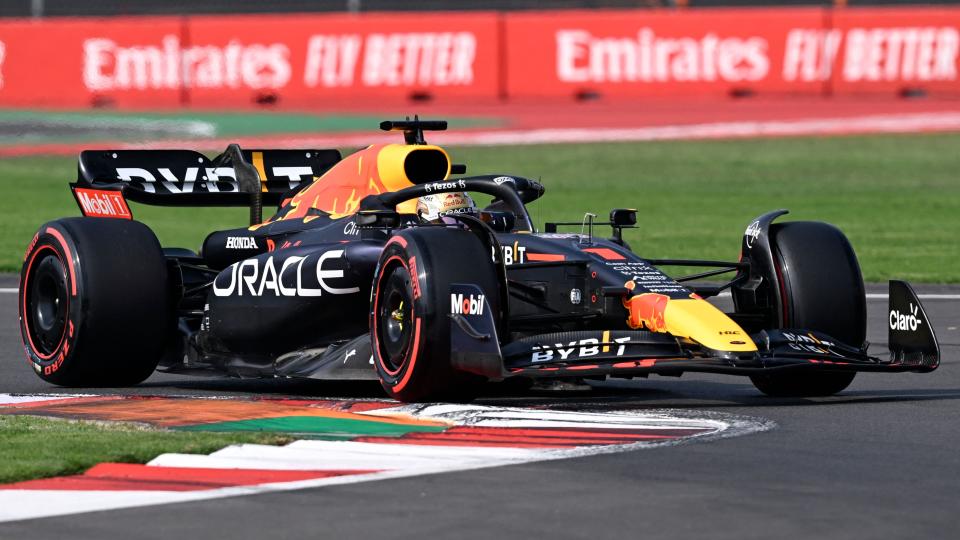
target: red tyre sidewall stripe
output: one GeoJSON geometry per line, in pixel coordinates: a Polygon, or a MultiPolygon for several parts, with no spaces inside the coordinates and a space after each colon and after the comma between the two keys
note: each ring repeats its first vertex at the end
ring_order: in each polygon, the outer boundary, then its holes
{"type": "MultiPolygon", "coordinates": [[[[418,357],[421,328],[421,321],[420,317],[414,317],[414,337],[409,359],[398,369],[390,370],[381,355],[378,334],[379,295],[381,279],[386,275],[386,271],[381,271],[377,279],[374,290],[375,294],[373,312],[373,328],[372,328],[374,355],[381,369],[392,378],[395,378],[403,372],[402,378],[396,382],[392,382],[381,377],[381,381],[391,386],[394,392],[402,391],[408,383],[414,371],[418,357]]],[[[385,270],[395,260],[410,274],[409,268],[403,257],[399,255],[391,255],[380,267],[385,270]]],[[[402,237],[394,236],[386,245],[396,243],[405,248],[407,243],[402,237]]],[[[411,308],[415,315],[415,303],[411,308]]]]}
{"type": "Polygon", "coordinates": [[[45,232],[53,236],[60,244],[67,260],[70,275],[71,287],[71,292],[72,296],[77,296],[77,284],[73,258],[72,254],[63,235],[58,231],[52,227],[47,227],[45,232]]]}
{"type": "Polygon", "coordinates": [[[405,363],[406,367],[406,370],[401,381],[394,386],[394,391],[397,392],[402,391],[409,381],[411,376],[414,371],[418,355],[421,320],[420,318],[415,318],[415,332],[412,353],[408,362],[405,363]]]}
{"type": "Polygon", "coordinates": [[[382,264],[383,271],[378,275],[375,291],[373,326],[373,334],[375,341],[376,358],[383,370],[392,377],[396,377],[403,369],[405,364],[395,370],[391,370],[383,360],[380,354],[378,331],[379,297],[380,285],[383,278],[387,273],[386,271],[392,262],[396,260],[409,272],[402,258],[398,255],[393,255],[382,264]]]}
{"type": "MultiPolygon", "coordinates": [[[[21,302],[21,317],[26,330],[24,333],[31,351],[35,355],[43,362],[49,361],[60,351],[68,335],[68,326],[65,324],[63,333],[57,345],[51,353],[47,355],[42,354],[33,342],[31,335],[29,319],[26,306],[27,294],[29,294],[29,284],[31,276],[31,271],[34,263],[37,259],[38,255],[47,250],[51,251],[63,265],[63,258],[59,252],[52,246],[44,243],[29,256],[24,279],[20,292],[21,302]]],[[[66,309],[67,317],[69,323],[70,305],[68,296],[66,309]]],[[[73,283],[73,273],[71,272],[71,280],[73,283]]],[[[76,288],[75,281],[73,287],[76,288]]]]}

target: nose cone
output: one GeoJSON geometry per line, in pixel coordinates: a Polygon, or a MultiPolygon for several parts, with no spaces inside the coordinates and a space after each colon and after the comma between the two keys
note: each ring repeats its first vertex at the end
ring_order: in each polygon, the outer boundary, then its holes
{"type": "Polygon", "coordinates": [[[654,293],[644,293],[632,297],[623,301],[629,312],[628,325],[632,328],[645,328],[650,331],[668,333],[677,337],[688,338],[710,349],[729,352],[756,352],[757,348],[751,338],[741,327],[713,305],[701,299],[672,299],[665,295],[654,293]]]}

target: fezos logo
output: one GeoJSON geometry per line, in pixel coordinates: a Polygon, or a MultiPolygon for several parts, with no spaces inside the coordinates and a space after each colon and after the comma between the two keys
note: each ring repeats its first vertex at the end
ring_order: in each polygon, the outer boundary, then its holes
{"type": "Polygon", "coordinates": [[[483,315],[485,304],[485,299],[484,295],[468,295],[453,293],[451,295],[451,313],[462,315],[483,315]]]}
{"type": "Polygon", "coordinates": [[[84,216],[93,217],[132,219],[132,215],[121,193],[117,191],[96,190],[81,188],[75,188],[75,195],[81,207],[84,216]]]}
{"type": "Polygon", "coordinates": [[[919,307],[910,302],[909,313],[903,313],[895,309],[890,311],[889,322],[891,330],[910,331],[916,331],[923,321],[919,316],[919,307]]]}
{"type": "Polygon", "coordinates": [[[228,237],[225,246],[228,249],[258,249],[258,246],[254,238],[250,237],[228,237]]]}
{"type": "Polygon", "coordinates": [[[434,191],[449,189],[465,189],[466,185],[464,180],[456,180],[458,181],[444,182],[436,182],[432,183],[424,184],[424,188],[427,193],[434,191]]]}

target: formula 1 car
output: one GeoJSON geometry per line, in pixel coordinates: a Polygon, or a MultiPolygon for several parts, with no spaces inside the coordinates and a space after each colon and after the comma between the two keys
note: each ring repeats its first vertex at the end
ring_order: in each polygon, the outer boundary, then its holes
{"type": "Polygon", "coordinates": [[[470,399],[484,382],[508,379],[596,379],[705,372],[747,375],[761,392],[774,396],[827,396],[847,388],[857,372],[928,372],[937,368],[940,354],[934,332],[913,289],[903,281],[890,281],[889,358],[867,354],[865,292],[857,259],[845,235],[823,222],[773,222],[787,211],[772,211],[751,222],[742,237],[740,261],[644,259],[632,252],[621,234],[638,223],[635,209],[614,209],[608,222],[546,223],[545,232],[537,231],[525,206],[545,194],[541,183],[512,174],[465,176],[465,166],[452,164],[446,151],[424,141],[424,130],[446,129],[446,122],[409,120],[381,123],[381,129],[404,132],[405,144],[374,144],[342,159],[337,150],[244,150],[233,144],[216,159],[184,150],[82,151],[73,193],[84,215],[44,223],[29,244],[21,272],[19,310],[24,350],[33,369],[44,381],[67,386],[120,386],[140,383],[156,369],[174,373],[223,373],[239,377],[378,378],[388,395],[403,401],[470,399]],[[250,207],[250,226],[209,233],[199,253],[181,248],[162,248],[151,229],[133,219],[127,201],[158,205],[250,207]],[[457,192],[484,193],[493,200],[482,212],[454,214],[439,222],[425,222],[414,211],[418,197],[457,192]],[[729,289],[736,309],[726,314],[704,299],[729,289]],[[659,268],[675,265],[713,269],[674,280],[659,268]],[[278,205],[275,215],[263,221],[263,205],[278,205]],[[598,226],[613,228],[610,239],[595,234],[598,226]],[[732,272],[727,282],[702,280],[732,272]],[[574,224],[580,232],[557,232],[574,224]]]}

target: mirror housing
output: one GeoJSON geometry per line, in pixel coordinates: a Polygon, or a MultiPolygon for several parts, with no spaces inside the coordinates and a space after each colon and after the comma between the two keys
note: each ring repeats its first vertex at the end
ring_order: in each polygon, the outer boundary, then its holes
{"type": "Polygon", "coordinates": [[[401,223],[401,218],[398,212],[391,210],[362,210],[356,213],[356,222],[359,228],[384,228],[391,229],[398,228],[401,223]]]}
{"type": "Polygon", "coordinates": [[[619,208],[611,210],[610,215],[610,222],[615,227],[626,227],[635,226],[637,223],[637,209],[631,209],[619,208]]]}

